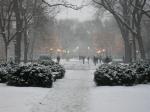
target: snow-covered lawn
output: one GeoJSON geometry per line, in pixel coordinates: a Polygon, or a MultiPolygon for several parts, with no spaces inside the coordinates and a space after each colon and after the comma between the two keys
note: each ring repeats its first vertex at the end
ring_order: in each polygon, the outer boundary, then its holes
{"type": "Polygon", "coordinates": [[[92,111],[90,112],[150,112],[150,85],[137,85],[139,86],[127,87],[99,87],[91,88],[91,100],[90,105],[92,109],[92,111]]]}
{"type": "Polygon", "coordinates": [[[19,87],[15,87],[7,86],[4,84],[0,84],[0,112],[31,112],[32,107],[37,103],[41,103],[40,102],[47,94],[50,89],[45,88],[27,87],[22,87],[24,88],[19,87]]]}

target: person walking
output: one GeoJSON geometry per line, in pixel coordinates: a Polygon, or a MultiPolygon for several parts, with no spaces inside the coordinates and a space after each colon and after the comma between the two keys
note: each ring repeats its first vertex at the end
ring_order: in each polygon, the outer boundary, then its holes
{"type": "Polygon", "coordinates": [[[93,62],[96,67],[97,62],[96,61],[96,56],[93,57],[93,62]]]}
{"type": "Polygon", "coordinates": [[[57,56],[57,62],[59,65],[60,61],[60,56],[57,56]]]}
{"type": "Polygon", "coordinates": [[[85,56],[82,56],[83,62],[84,65],[85,63],[85,56]]]}
{"type": "Polygon", "coordinates": [[[102,56],[100,54],[99,58],[99,62],[101,65],[102,61],[102,56]]]}
{"type": "Polygon", "coordinates": [[[88,62],[89,65],[90,58],[89,55],[87,58],[88,62]]]}

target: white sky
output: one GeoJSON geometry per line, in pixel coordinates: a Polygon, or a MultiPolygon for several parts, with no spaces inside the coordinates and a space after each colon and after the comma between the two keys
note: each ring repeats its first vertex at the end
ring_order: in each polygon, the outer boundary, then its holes
{"type": "MultiPolygon", "coordinates": [[[[91,6],[87,6],[79,10],[75,10],[68,8],[66,8],[62,7],[61,11],[57,16],[56,18],[59,19],[78,19],[79,21],[83,21],[90,20],[94,17],[95,9],[91,6]]],[[[69,3],[74,4],[80,6],[82,4],[89,3],[90,0],[67,0],[69,3]]]]}
{"type": "Polygon", "coordinates": [[[94,12],[95,12],[93,8],[91,7],[86,7],[80,10],[76,10],[70,9],[64,8],[66,9],[63,8],[59,14],[58,13],[57,19],[79,19],[77,20],[82,21],[91,20],[94,16],[94,12]]]}

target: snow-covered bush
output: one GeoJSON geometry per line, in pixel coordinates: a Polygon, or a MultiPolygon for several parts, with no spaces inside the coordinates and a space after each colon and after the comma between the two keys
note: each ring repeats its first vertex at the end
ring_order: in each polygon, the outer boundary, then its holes
{"type": "Polygon", "coordinates": [[[51,56],[43,55],[41,56],[40,56],[38,60],[40,61],[41,60],[51,60],[51,56]]]}
{"type": "Polygon", "coordinates": [[[55,76],[54,74],[53,76],[55,80],[58,79],[62,79],[63,78],[65,74],[65,70],[63,66],[58,64],[58,63],[55,62],[51,60],[42,60],[38,62],[40,63],[39,64],[46,66],[50,67],[48,68],[53,72],[51,73],[55,72],[55,76]]]}
{"type": "Polygon", "coordinates": [[[5,83],[7,80],[7,76],[8,72],[7,72],[6,68],[2,67],[0,69],[0,83],[5,83]]]}
{"type": "Polygon", "coordinates": [[[55,74],[54,79],[62,79],[63,78],[65,74],[65,70],[63,66],[62,68],[62,66],[58,64],[54,64],[53,66],[50,66],[51,71],[56,73],[57,72],[59,74],[55,74]]]}
{"type": "Polygon", "coordinates": [[[120,85],[131,86],[135,84],[142,84],[149,83],[150,81],[150,65],[149,65],[145,63],[140,63],[142,64],[136,63],[128,65],[119,65],[121,64],[113,65],[105,64],[100,66],[95,72],[94,75],[94,80],[97,85],[101,85],[104,86],[106,85],[111,86],[120,85]]]}
{"type": "Polygon", "coordinates": [[[65,74],[65,70],[64,67],[55,62],[50,59],[46,59],[48,60],[39,60],[38,64],[19,65],[17,65],[13,63],[1,64],[0,67],[0,83],[7,83],[8,85],[17,86],[29,86],[46,87],[52,87],[52,83],[57,79],[59,79],[63,78],[65,74]]]}
{"type": "Polygon", "coordinates": [[[13,73],[9,76],[7,84],[13,86],[26,86],[41,87],[52,87],[53,82],[52,73],[50,69],[48,69],[48,67],[36,64],[32,65],[24,66],[19,66],[14,73],[13,73]]]}
{"type": "Polygon", "coordinates": [[[0,64],[0,83],[4,83],[7,82],[9,75],[13,73],[14,71],[15,73],[15,71],[18,66],[16,64],[12,63],[3,63],[5,64],[0,64]]]}
{"type": "Polygon", "coordinates": [[[102,60],[104,64],[105,63],[109,63],[112,62],[112,58],[107,56],[102,60]]]}
{"type": "Polygon", "coordinates": [[[56,64],[53,60],[39,60],[38,63],[42,65],[48,66],[52,66],[56,64]]]}

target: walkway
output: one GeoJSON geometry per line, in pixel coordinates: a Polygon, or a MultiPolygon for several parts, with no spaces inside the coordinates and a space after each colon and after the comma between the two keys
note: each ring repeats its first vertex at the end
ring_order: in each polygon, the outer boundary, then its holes
{"type": "Polygon", "coordinates": [[[59,80],[49,92],[49,93],[44,99],[41,103],[34,107],[37,107],[33,109],[33,112],[89,112],[90,108],[89,107],[89,94],[90,88],[94,85],[92,80],[93,76],[90,74],[92,74],[90,70],[90,65],[86,64],[82,64],[81,62],[74,60],[70,61],[72,62],[62,62],[63,64],[67,70],[65,78],[61,80],[59,80]]]}
{"type": "Polygon", "coordinates": [[[35,110],[32,112],[89,112],[89,91],[92,86],[93,86],[92,77],[90,73],[90,71],[85,71],[81,70],[77,71],[69,70],[68,72],[67,70],[66,77],[63,79],[58,81],[54,87],[50,90],[48,95],[46,96],[42,102],[43,103],[38,104],[33,110],[35,110]]]}
{"type": "Polygon", "coordinates": [[[49,92],[49,93],[42,102],[43,103],[39,103],[33,110],[33,112],[89,112],[89,91],[92,86],[94,86],[92,79],[93,77],[91,71],[89,71],[90,67],[91,66],[86,63],[85,65],[78,61],[74,60],[73,62],[73,60],[70,62],[66,62],[64,63],[62,62],[65,67],[67,70],[65,78],[56,82],[54,86],[49,92]]]}
{"type": "Polygon", "coordinates": [[[72,62],[65,62],[63,63],[67,70],[65,78],[56,82],[53,88],[50,89],[47,95],[44,99],[33,107],[32,112],[148,112],[150,109],[149,105],[150,103],[150,85],[141,85],[130,87],[96,87],[93,82],[93,72],[95,67],[93,65],[89,65],[87,64],[83,65],[82,63],[78,62],[70,61],[72,62]]]}

